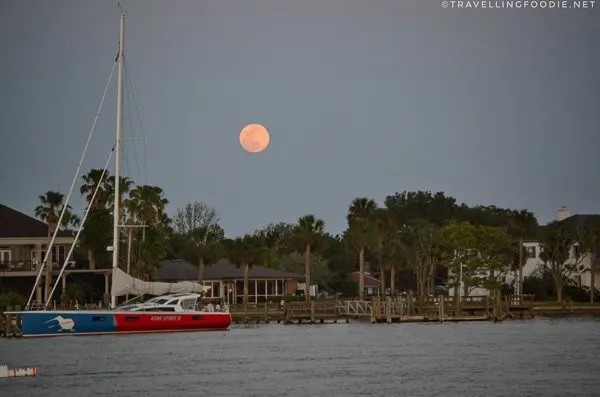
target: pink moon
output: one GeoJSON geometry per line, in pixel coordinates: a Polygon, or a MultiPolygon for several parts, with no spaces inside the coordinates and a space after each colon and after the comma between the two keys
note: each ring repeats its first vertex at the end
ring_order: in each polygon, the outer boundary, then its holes
{"type": "Polygon", "coordinates": [[[264,150],[268,147],[270,140],[270,135],[267,129],[263,126],[259,124],[249,124],[242,129],[240,133],[239,140],[242,147],[248,152],[252,153],[256,153],[260,152],[264,150]]]}

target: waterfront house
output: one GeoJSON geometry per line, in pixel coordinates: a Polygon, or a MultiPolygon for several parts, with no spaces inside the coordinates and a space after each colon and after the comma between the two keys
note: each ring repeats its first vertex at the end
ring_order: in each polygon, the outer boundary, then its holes
{"type": "MultiPolygon", "coordinates": [[[[595,272],[597,287],[600,282],[600,252],[584,254],[581,258],[578,244],[574,244],[571,248],[570,261],[574,262],[578,260],[585,270],[582,272],[574,272],[570,277],[578,286],[591,287],[591,271],[595,272]]],[[[540,242],[532,239],[523,242],[526,253],[526,262],[523,269],[524,278],[540,272],[543,268],[544,264],[540,258],[540,254],[542,250],[540,242]]],[[[576,230],[582,228],[589,219],[596,218],[600,218],[600,215],[594,214],[579,214],[571,215],[567,207],[562,206],[558,211],[556,221],[564,223],[571,228],[576,230]]]]}
{"type": "MultiPolygon", "coordinates": [[[[595,271],[596,276],[596,280],[600,280],[600,251],[593,254],[585,254],[580,257],[579,248],[578,244],[574,244],[571,248],[570,261],[579,263],[585,269],[580,272],[575,272],[570,275],[570,279],[575,282],[578,286],[591,287],[591,271],[595,271]]],[[[541,241],[534,239],[528,239],[523,242],[523,246],[525,251],[525,264],[523,268],[523,278],[537,274],[540,274],[544,267],[544,263],[540,257],[542,250],[541,241]]],[[[589,218],[600,218],[600,215],[592,214],[581,214],[571,215],[567,207],[564,206],[559,209],[555,220],[562,223],[575,230],[582,229],[589,218]]],[[[488,295],[489,291],[483,288],[475,288],[468,294],[472,296],[479,295],[488,295]]],[[[510,284],[514,282],[515,278],[518,276],[518,272],[511,272],[507,275],[506,282],[510,284]]],[[[518,290],[519,284],[515,283],[515,294],[521,294],[518,290]]],[[[455,293],[451,287],[449,292],[451,296],[455,293]]],[[[461,286],[460,295],[464,296],[463,288],[461,286]]],[[[452,277],[453,273],[449,268],[449,277],[452,277]]]]}
{"type": "MultiPolygon", "coordinates": [[[[11,291],[24,295],[28,295],[33,287],[38,269],[44,258],[49,241],[47,224],[35,218],[4,205],[0,204],[0,293],[11,291]]],[[[52,247],[52,251],[48,258],[48,265],[52,266],[52,274],[56,278],[74,241],[74,233],[67,231],[59,231],[52,247]]],[[[66,287],[66,277],[73,273],[92,273],[105,275],[105,294],[108,290],[108,284],[110,269],[101,269],[95,270],[79,269],[75,266],[75,262],[71,261],[63,275],[62,285],[63,291],[66,287]]],[[[42,287],[38,286],[36,300],[41,303],[42,297],[42,287]]]]}
{"type": "MultiPolygon", "coordinates": [[[[368,263],[364,263],[364,295],[367,296],[379,295],[382,293],[381,288],[381,281],[372,274],[368,263]]],[[[360,281],[360,271],[356,271],[349,274],[348,279],[354,283],[359,287],[360,281]]]]}
{"type": "MultiPolygon", "coordinates": [[[[250,270],[248,280],[249,302],[263,302],[269,300],[276,301],[287,295],[295,295],[298,288],[299,280],[303,280],[305,276],[274,269],[257,266],[253,266],[250,270]]],[[[231,264],[228,260],[223,259],[214,264],[205,266],[203,284],[211,288],[206,297],[224,299],[228,304],[242,303],[244,291],[243,292],[244,269],[231,264]]],[[[155,280],[165,282],[198,281],[198,267],[184,260],[164,260],[159,263],[155,280]]]]}

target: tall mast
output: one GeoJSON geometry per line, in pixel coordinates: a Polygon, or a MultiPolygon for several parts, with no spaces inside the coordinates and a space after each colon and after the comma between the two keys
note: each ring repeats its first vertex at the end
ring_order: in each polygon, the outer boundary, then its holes
{"type": "MultiPolygon", "coordinates": [[[[124,34],[125,14],[121,11],[120,24],[120,35],[118,57],[118,80],[117,103],[116,139],[115,154],[115,164],[114,179],[115,183],[114,190],[114,210],[113,241],[113,259],[112,263],[113,273],[118,266],[119,254],[119,232],[120,210],[120,201],[121,197],[120,190],[120,151],[121,139],[122,117],[123,81],[123,60],[124,34]]],[[[111,287],[111,307],[113,310],[116,306],[116,298],[111,287]]]]}

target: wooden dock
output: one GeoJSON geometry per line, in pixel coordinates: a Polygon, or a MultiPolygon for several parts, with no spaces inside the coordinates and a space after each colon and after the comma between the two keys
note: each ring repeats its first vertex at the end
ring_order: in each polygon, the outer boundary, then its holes
{"type": "Polygon", "coordinates": [[[318,300],[278,303],[267,303],[232,305],[230,310],[234,324],[293,323],[304,324],[348,322],[352,320],[376,323],[395,323],[418,322],[499,321],[508,318],[534,318],[533,296],[509,296],[500,298],[493,302],[486,296],[462,297],[459,308],[451,297],[440,296],[415,299],[410,295],[399,297],[374,296],[367,300],[330,298],[318,300]]]}
{"type": "Polygon", "coordinates": [[[234,324],[255,324],[278,323],[288,324],[295,323],[301,324],[332,323],[336,323],[341,320],[347,322],[350,320],[339,313],[336,305],[337,299],[326,299],[319,300],[288,302],[284,304],[267,302],[268,303],[247,304],[231,305],[229,309],[234,324]]]}

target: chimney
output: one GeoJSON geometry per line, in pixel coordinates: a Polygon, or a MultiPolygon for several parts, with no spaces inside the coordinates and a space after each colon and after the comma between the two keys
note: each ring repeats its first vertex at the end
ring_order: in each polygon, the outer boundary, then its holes
{"type": "Polygon", "coordinates": [[[569,209],[565,206],[561,206],[558,210],[557,214],[556,221],[560,221],[559,222],[571,216],[569,209]]]}

